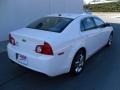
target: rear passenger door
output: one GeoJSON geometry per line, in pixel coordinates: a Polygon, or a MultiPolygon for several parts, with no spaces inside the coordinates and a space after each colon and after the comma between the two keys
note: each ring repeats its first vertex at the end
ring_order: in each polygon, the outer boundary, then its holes
{"type": "Polygon", "coordinates": [[[92,17],[86,17],[88,18],[83,18],[85,19],[81,20],[81,26],[80,24],[81,30],[81,37],[85,43],[85,46],[88,52],[87,51],[88,56],[89,56],[96,52],[100,47],[99,43],[100,37],[100,29],[98,28],[97,27],[92,17]]]}

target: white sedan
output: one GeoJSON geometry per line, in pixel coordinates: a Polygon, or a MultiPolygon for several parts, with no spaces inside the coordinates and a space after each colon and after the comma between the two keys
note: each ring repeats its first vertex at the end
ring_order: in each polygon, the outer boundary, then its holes
{"type": "Polygon", "coordinates": [[[74,74],[74,75],[78,75],[82,70],[85,62],[87,59],[101,48],[106,45],[109,46],[112,44],[113,32],[113,28],[110,24],[104,23],[101,19],[97,17],[92,15],[82,14],[54,14],[42,18],[21,29],[14,31],[9,34],[9,43],[7,47],[8,51],[8,55],[10,59],[20,65],[33,70],[36,71],[43,73],[49,76],[54,76],[70,72],[74,74]]]}

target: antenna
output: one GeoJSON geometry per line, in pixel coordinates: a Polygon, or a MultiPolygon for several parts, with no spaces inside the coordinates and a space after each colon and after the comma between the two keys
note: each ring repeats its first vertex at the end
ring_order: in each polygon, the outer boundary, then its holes
{"type": "Polygon", "coordinates": [[[60,13],[58,16],[62,16],[60,13]]]}

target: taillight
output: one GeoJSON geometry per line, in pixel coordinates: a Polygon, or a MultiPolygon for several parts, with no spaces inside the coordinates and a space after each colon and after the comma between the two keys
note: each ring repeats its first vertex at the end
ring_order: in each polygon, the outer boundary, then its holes
{"type": "Polygon", "coordinates": [[[12,43],[10,44],[15,45],[15,39],[13,38],[11,34],[9,34],[9,43],[12,43]]]}
{"type": "Polygon", "coordinates": [[[52,48],[49,43],[45,42],[44,41],[44,45],[37,45],[36,47],[36,51],[35,49],[36,53],[38,53],[48,55],[53,55],[53,51],[52,48]]]}

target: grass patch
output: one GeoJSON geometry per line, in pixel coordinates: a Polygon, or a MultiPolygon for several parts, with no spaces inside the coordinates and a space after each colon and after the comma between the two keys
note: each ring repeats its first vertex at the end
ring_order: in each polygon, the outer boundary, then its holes
{"type": "Polygon", "coordinates": [[[116,2],[114,2],[101,4],[93,4],[85,5],[84,8],[88,9],[94,12],[120,12],[120,1],[116,2]]]}

